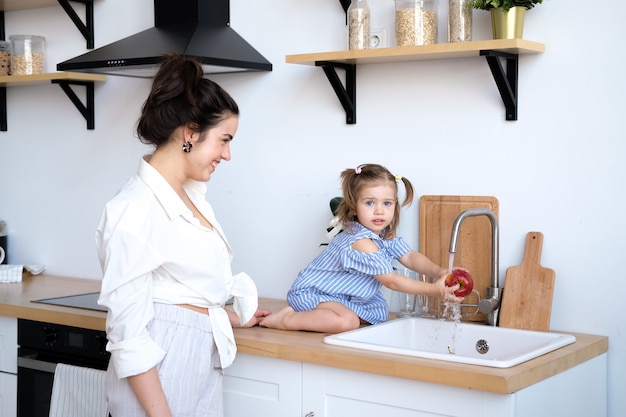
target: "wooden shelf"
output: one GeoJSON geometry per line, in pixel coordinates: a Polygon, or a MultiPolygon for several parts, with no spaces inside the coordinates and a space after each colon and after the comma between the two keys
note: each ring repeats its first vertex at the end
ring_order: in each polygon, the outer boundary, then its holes
{"type": "Polygon", "coordinates": [[[66,72],[54,72],[52,73],[47,73],[28,75],[0,76],[0,131],[7,131],[7,118],[6,87],[21,87],[49,83],[58,84],[85,119],[87,124],[87,129],[92,130],[95,128],[94,91],[94,86],[95,82],[105,82],[106,76],[101,74],[66,72]],[[85,88],[85,102],[81,101],[72,88],[72,86],[80,86],[85,88]]]}
{"type": "Polygon", "coordinates": [[[522,39],[498,39],[488,40],[428,45],[325,52],[290,55],[286,55],[286,63],[318,66],[323,69],[346,113],[346,124],[356,124],[356,64],[372,64],[406,62],[430,60],[470,58],[482,56],[486,58],[506,109],[506,120],[517,120],[517,97],[518,59],[519,55],[545,53],[545,44],[522,39]],[[336,72],[337,69],[345,70],[346,75],[345,87],[341,82],[336,72]],[[500,59],[506,60],[506,72],[502,65],[500,59]]]}
{"type": "Polygon", "coordinates": [[[94,23],[93,0],[0,0],[0,39],[5,39],[4,14],[5,11],[11,11],[49,7],[56,6],[61,6],[85,39],[87,49],[94,49],[94,23]],[[70,1],[83,3],[85,6],[84,15],[84,20],[79,17],[74,8],[70,3],[70,1]]]}
{"type": "Polygon", "coordinates": [[[38,8],[49,7],[54,6],[58,6],[59,4],[57,0],[0,0],[0,11],[12,11],[25,9],[38,8]]]}
{"type": "MultiPolygon", "coordinates": [[[[0,76],[0,131],[8,131],[7,114],[6,91],[7,87],[32,85],[50,82],[59,85],[87,121],[87,129],[94,130],[94,83],[107,80],[105,76],[97,74],[55,72],[31,75],[0,76]],[[81,101],[71,87],[76,85],[85,87],[86,93],[86,103],[81,101]]],[[[5,11],[10,11],[57,6],[61,6],[85,39],[87,49],[94,49],[94,31],[93,0],[0,0],[0,39],[5,40],[5,22],[4,15],[5,11]],[[85,16],[84,21],[80,18],[69,1],[82,3],[86,6],[84,12],[85,16]]]]}
{"type": "Polygon", "coordinates": [[[329,61],[346,64],[364,64],[389,63],[426,60],[449,59],[478,57],[481,50],[491,50],[514,54],[535,54],[545,52],[545,44],[521,39],[501,39],[499,40],[489,40],[451,43],[417,46],[411,46],[328,52],[311,53],[286,56],[286,63],[314,65],[319,61],[329,61]]]}
{"type": "Polygon", "coordinates": [[[50,83],[54,81],[60,81],[75,82],[80,81],[103,82],[106,80],[106,76],[101,74],[66,72],[55,72],[51,73],[47,73],[28,75],[22,75],[0,76],[0,87],[24,86],[31,85],[50,83]]]}

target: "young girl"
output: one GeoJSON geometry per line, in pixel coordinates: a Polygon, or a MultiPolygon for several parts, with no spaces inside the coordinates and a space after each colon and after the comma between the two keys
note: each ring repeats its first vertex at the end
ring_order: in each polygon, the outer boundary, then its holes
{"type": "Polygon", "coordinates": [[[336,212],[345,229],[332,240],[326,249],[301,271],[287,295],[288,306],[276,313],[260,319],[259,325],[271,328],[335,333],[356,329],[363,322],[374,324],[386,321],[388,317],[388,305],[380,290],[382,285],[399,292],[436,296],[445,301],[459,302],[463,299],[453,294],[460,286],[446,287],[444,283],[448,270],[435,264],[422,254],[410,248],[396,233],[399,221],[400,207],[410,204],[414,196],[412,184],[405,178],[391,174],[385,167],[374,164],[366,164],[353,169],[346,169],[341,173],[343,200],[336,212]],[[435,283],[428,283],[395,274],[392,264],[395,258],[408,269],[439,278],[435,283]],[[405,185],[406,195],[402,205],[398,204],[398,185],[400,181],[405,185]]]}

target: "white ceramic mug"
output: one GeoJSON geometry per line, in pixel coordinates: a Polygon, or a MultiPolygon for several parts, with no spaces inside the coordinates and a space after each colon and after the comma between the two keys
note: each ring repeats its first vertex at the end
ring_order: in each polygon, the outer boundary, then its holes
{"type": "Polygon", "coordinates": [[[4,261],[5,257],[5,253],[4,248],[3,249],[0,245],[0,264],[4,261]]]}

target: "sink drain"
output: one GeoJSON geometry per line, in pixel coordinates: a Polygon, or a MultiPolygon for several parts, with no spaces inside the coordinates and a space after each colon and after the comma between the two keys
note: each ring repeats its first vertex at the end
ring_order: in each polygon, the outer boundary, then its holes
{"type": "Polygon", "coordinates": [[[481,354],[486,354],[489,350],[489,346],[487,341],[483,339],[479,339],[476,343],[475,347],[476,347],[477,352],[481,354]]]}

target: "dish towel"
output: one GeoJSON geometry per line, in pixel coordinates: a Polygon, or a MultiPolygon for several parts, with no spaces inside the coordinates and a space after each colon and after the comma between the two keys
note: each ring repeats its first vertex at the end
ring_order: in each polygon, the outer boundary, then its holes
{"type": "Polygon", "coordinates": [[[49,417],[108,417],[108,412],[105,394],[105,371],[94,369],[75,366],[59,363],[56,367],[54,378],[49,417]]]}
{"type": "Polygon", "coordinates": [[[45,268],[43,265],[8,265],[0,265],[0,283],[21,283],[24,272],[34,275],[41,274],[45,268]]]}

